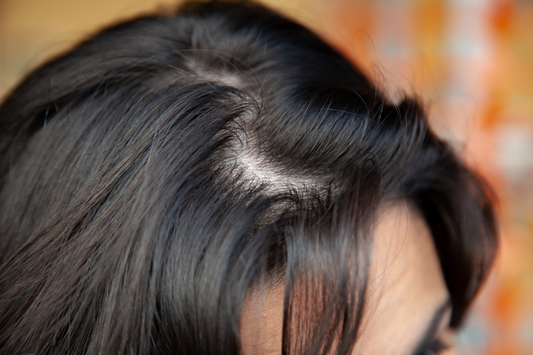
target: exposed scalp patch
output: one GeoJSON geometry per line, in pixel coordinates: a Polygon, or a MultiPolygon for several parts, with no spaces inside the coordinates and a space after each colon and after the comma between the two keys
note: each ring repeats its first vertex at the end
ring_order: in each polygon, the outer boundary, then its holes
{"type": "Polygon", "coordinates": [[[217,84],[221,84],[227,86],[234,87],[239,90],[248,91],[245,82],[241,74],[229,70],[224,68],[220,68],[219,70],[215,71],[213,69],[209,69],[209,65],[205,64],[198,58],[187,58],[185,61],[185,66],[198,78],[207,82],[211,82],[217,84]]]}
{"type": "Polygon", "coordinates": [[[293,190],[295,189],[301,191],[312,189],[316,189],[317,182],[315,178],[291,174],[286,173],[289,170],[279,164],[273,163],[266,153],[261,151],[256,137],[254,133],[240,130],[228,153],[228,160],[233,163],[240,176],[252,186],[260,185],[265,186],[267,191],[274,193],[293,190]]]}
{"type": "Polygon", "coordinates": [[[317,178],[309,177],[287,173],[291,170],[273,161],[276,160],[271,158],[260,147],[257,127],[261,124],[261,117],[260,112],[261,100],[253,95],[253,86],[249,84],[250,80],[245,80],[247,74],[221,68],[217,72],[210,69],[200,60],[196,58],[189,58],[185,63],[195,76],[210,83],[232,87],[244,95],[236,99],[238,100],[248,99],[251,107],[229,124],[228,130],[232,137],[230,145],[222,152],[223,158],[216,168],[228,172],[247,186],[251,188],[259,186],[263,187],[265,192],[274,194],[292,191],[304,191],[317,190],[317,178]]]}

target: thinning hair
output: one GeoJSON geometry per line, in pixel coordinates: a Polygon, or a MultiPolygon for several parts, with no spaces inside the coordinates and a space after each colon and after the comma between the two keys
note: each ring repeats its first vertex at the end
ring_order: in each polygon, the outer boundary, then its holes
{"type": "Polygon", "coordinates": [[[0,350],[4,354],[237,354],[240,350],[239,329],[243,302],[250,289],[281,283],[285,288],[283,354],[349,354],[356,339],[364,303],[372,243],[372,225],[377,206],[387,201],[410,200],[418,207],[431,229],[453,305],[452,326],[458,326],[491,266],[497,246],[497,232],[490,190],[428,126],[426,115],[417,100],[406,96],[396,105],[389,103],[365,75],[312,32],[262,6],[251,2],[216,1],[207,3],[186,2],[175,14],[145,16],[110,27],[29,74],[0,105],[0,350]]]}

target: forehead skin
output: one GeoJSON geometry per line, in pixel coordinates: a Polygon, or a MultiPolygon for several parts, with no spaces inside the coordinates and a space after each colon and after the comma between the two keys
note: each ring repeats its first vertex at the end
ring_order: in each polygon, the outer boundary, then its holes
{"type": "MultiPolygon", "coordinates": [[[[416,209],[402,203],[382,208],[378,214],[374,231],[374,243],[366,305],[358,339],[353,350],[353,355],[375,354],[388,355],[411,355],[418,343],[423,337],[434,313],[449,297],[431,235],[427,225],[416,209]]],[[[251,292],[245,301],[241,323],[241,335],[243,355],[268,355],[281,354],[284,289],[281,285],[261,292],[251,292]]],[[[452,345],[452,334],[446,329],[451,312],[449,308],[439,325],[437,334],[447,345],[452,345]]],[[[453,346],[439,354],[444,355],[456,354],[453,346]]]]}
{"type": "MultiPolygon", "coordinates": [[[[367,304],[360,333],[360,339],[356,343],[353,354],[386,354],[411,355],[422,338],[435,311],[448,300],[449,296],[431,234],[425,221],[417,210],[411,206],[403,204],[398,204],[382,209],[378,215],[375,231],[375,241],[367,297],[367,304]]],[[[450,332],[446,330],[452,310],[448,309],[442,319],[437,335],[449,345],[452,341],[450,332]]],[[[454,354],[454,348],[441,353],[447,355],[454,354]]]]}

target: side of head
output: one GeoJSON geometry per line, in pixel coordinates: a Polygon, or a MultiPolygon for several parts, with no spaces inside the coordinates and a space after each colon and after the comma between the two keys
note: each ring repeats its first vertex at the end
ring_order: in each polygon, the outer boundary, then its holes
{"type": "Polygon", "coordinates": [[[205,4],[187,3],[174,15],[142,17],[105,30],[30,74],[0,105],[0,348],[3,353],[106,354],[238,354],[241,313],[247,293],[284,284],[283,350],[288,353],[350,353],[360,326],[371,259],[373,221],[379,206],[407,199],[421,212],[431,231],[453,306],[452,325],[457,327],[492,263],[497,244],[495,219],[487,188],[431,131],[421,106],[410,97],[395,105],[388,103],[364,75],[310,31],[258,5],[219,1],[205,4]]]}

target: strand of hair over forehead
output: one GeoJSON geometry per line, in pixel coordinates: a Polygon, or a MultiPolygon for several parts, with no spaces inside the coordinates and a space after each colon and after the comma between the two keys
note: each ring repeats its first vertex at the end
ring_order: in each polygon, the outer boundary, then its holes
{"type": "Polygon", "coordinates": [[[417,101],[407,98],[397,105],[387,104],[364,75],[309,31],[255,4],[216,1],[208,4],[186,3],[178,15],[148,16],[111,27],[30,74],[0,106],[0,212],[0,353],[80,354],[237,354],[241,349],[239,332],[241,309],[249,291],[278,286],[285,287],[282,353],[287,354],[349,354],[358,337],[370,260],[373,214],[383,200],[409,198],[421,208],[433,233],[454,306],[454,322],[458,323],[490,266],[496,245],[494,216],[483,182],[457,160],[452,151],[428,131],[426,119],[417,101]]]}

